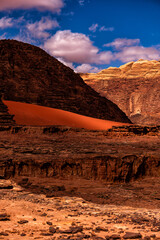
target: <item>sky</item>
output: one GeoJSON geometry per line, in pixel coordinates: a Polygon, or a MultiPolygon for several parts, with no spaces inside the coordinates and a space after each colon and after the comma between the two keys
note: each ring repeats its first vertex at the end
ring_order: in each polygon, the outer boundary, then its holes
{"type": "Polygon", "coordinates": [[[155,60],[160,60],[160,23],[159,19],[160,9],[160,0],[82,0],[0,0],[0,39],[14,39],[35,45],[40,47],[59,60],[66,65],[70,67],[76,72],[98,72],[111,66],[116,67],[131,61],[135,61],[140,59],[155,60]]]}

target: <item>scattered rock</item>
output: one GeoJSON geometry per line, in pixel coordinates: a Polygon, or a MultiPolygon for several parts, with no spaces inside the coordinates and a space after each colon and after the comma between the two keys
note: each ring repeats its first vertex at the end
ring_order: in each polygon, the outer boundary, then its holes
{"type": "Polygon", "coordinates": [[[48,216],[46,215],[48,214],[44,213],[40,215],[43,217],[48,216]]]}
{"type": "Polygon", "coordinates": [[[20,224],[24,224],[30,222],[27,220],[21,220],[17,222],[20,224]]]}
{"type": "Polygon", "coordinates": [[[83,230],[83,226],[77,226],[75,227],[70,227],[70,229],[73,235],[74,234],[80,232],[84,231],[83,230]]]}
{"type": "Polygon", "coordinates": [[[109,237],[112,239],[121,239],[120,235],[114,234],[109,237]]]}
{"type": "Polygon", "coordinates": [[[108,229],[100,226],[96,227],[95,231],[99,232],[102,231],[108,232],[108,229]]]}
{"type": "Polygon", "coordinates": [[[122,237],[125,239],[135,239],[142,238],[142,235],[139,233],[130,232],[126,232],[126,234],[122,237]]]}
{"type": "Polygon", "coordinates": [[[85,239],[89,239],[90,237],[90,235],[86,234],[82,237],[85,239]]]}
{"type": "Polygon", "coordinates": [[[8,236],[9,234],[4,232],[0,232],[0,236],[8,236]]]}
{"type": "Polygon", "coordinates": [[[0,214],[0,221],[10,221],[10,215],[7,215],[5,212],[4,214],[0,214]]]}
{"type": "Polygon", "coordinates": [[[47,221],[46,223],[49,225],[52,225],[52,222],[47,221]]]}
{"type": "Polygon", "coordinates": [[[54,234],[50,233],[41,233],[42,236],[52,236],[54,234]]]}
{"type": "Polygon", "coordinates": [[[156,236],[157,235],[153,234],[149,236],[152,238],[156,238],[156,236]]]}
{"type": "Polygon", "coordinates": [[[27,234],[23,233],[19,236],[27,236],[25,235],[27,234]]]}
{"type": "Polygon", "coordinates": [[[146,240],[150,240],[151,238],[148,236],[146,236],[142,239],[146,240]]]}
{"type": "Polygon", "coordinates": [[[61,230],[58,232],[66,234],[71,234],[72,232],[72,230],[71,229],[67,229],[65,230],[61,230]]]}
{"type": "Polygon", "coordinates": [[[54,233],[56,233],[56,228],[52,227],[49,227],[49,232],[53,234],[54,233]]]}

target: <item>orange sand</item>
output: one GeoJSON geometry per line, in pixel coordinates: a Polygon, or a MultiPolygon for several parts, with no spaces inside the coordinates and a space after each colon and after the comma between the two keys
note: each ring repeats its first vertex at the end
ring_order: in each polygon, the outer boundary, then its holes
{"type": "Polygon", "coordinates": [[[11,101],[3,101],[6,106],[7,104],[9,111],[10,114],[14,114],[15,116],[14,118],[17,124],[22,125],[34,125],[38,126],[49,125],[63,125],[71,127],[83,128],[87,129],[96,130],[106,130],[112,127],[112,126],[116,126],[129,125],[123,123],[115,122],[107,120],[104,120],[88,117],[70,112],[62,110],[47,107],[31,104],[17,102],[11,101]]]}

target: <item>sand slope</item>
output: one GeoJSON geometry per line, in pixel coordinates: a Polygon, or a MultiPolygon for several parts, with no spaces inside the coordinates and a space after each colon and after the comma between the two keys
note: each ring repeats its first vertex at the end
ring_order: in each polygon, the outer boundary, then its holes
{"type": "Polygon", "coordinates": [[[63,125],[73,127],[90,129],[95,130],[106,130],[112,127],[113,126],[118,126],[127,125],[127,124],[116,122],[105,120],[98,119],[84,116],[70,112],[52,108],[31,104],[17,102],[11,101],[3,101],[6,106],[7,104],[9,111],[10,114],[14,114],[15,116],[14,118],[17,124],[24,125],[36,125],[40,126],[47,125],[63,125]]]}

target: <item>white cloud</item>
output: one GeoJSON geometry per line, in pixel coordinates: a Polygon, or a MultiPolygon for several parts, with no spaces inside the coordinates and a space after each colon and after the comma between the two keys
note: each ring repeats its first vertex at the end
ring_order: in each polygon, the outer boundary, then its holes
{"type": "Polygon", "coordinates": [[[139,59],[152,60],[159,60],[160,58],[160,51],[153,47],[134,46],[133,46],[129,47],[127,47],[123,48],[120,52],[116,53],[115,54],[115,59],[119,60],[123,62],[126,62],[135,61],[139,59]]]}
{"type": "Polygon", "coordinates": [[[6,39],[7,32],[6,34],[6,32],[4,33],[1,35],[0,34],[0,39],[6,39]]]}
{"type": "Polygon", "coordinates": [[[96,32],[98,29],[101,33],[103,31],[107,31],[111,32],[115,30],[114,29],[113,27],[99,26],[99,25],[97,22],[96,24],[92,24],[89,28],[89,31],[96,32]]]}
{"type": "Polygon", "coordinates": [[[101,26],[99,30],[100,32],[105,31],[110,31],[110,32],[114,31],[114,27],[108,27],[108,28],[104,26],[102,26],[102,28],[101,26]]]}
{"type": "Polygon", "coordinates": [[[64,61],[62,58],[57,58],[57,60],[58,60],[66,66],[67,66],[74,70],[74,66],[73,63],[64,61]]]}
{"type": "Polygon", "coordinates": [[[82,73],[96,73],[102,70],[97,67],[93,66],[92,66],[89,64],[81,64],[83,65],[79,65],[79,66],[75,68],[75,72],[82,73]]]}
{"type": "Polygon", "coordinates": [[[82,7],[84,4],[85,0],[79,0],[79,3],[82,7]]]}
{"type": "Polygon", "coordinates": [[[57,21],[58,20],[52,20],[48,18],[44,17],[41,17],[43,18],[39,21],[34,22],[36,23],[28,23],[27,26],[26,26],[29,31],[34,38],[39,38],[39,39],[43,38],[47,38],[51,35],[45,30],[49,30],[59,27],[59,25],[57,21]]]}
{"type": "Polygon", "coordinates": [[[140,43],[140,39],[132,39],[122,38],[118,38],[116,39],[112,42],[107,44],[104,44],[105,47],[113,47],[118,50],[119,49],[124,48],[122,47],[133,46],[138,45],[140,43]]]}
{"type": "Polygon", "coordinates": [[[66,31],[59,31],[53,36],[45,42],[44,47],[44,49],[48,51],[51,55],[55,56],[55,57],[63,59],[66,62],[72,62],[84,64],[85,63],[89,63],[104,64],[110,63],[113,57],[111,52],[109,51],[101,52],[100,53],[98,48],[94,46],[92,41],[85,35],[80,33],[73,33],[69,30],[64,30],[66,31]]]}
{"type": "Polygon", "coordinates": [[[24,21],[24,17],[21,17],[16,19],[7,17],[4,17],[0,19],[0,29],[3,29],[13,27],[18,27],[20,23],[22,23],[24,21]]]}
{"type": "Polygon", "coordinates": [[[133,39],[121,38],[118,38],[113,41],[113,42],[103,45],[107,47],[112,47],[114,48],[114,52],[112,53],[114,57],[113,56],[113,60],[120,60],[120,61],[125,63],[126,62],[135,61],[140,59],[151,60],[159,60],[160,58],[160,50],[157,46],[155,47],[145,47],[141,45],[140,44],[140,39],[133,39]]]}
{"type": "Polygon", "coordinates": [[[12,27],[14,23],[13,20],[13,18],[10,18],[4,17],[0,19],[0,28],[2,29],[10,27],[12,27]]]}
{"type": "Polygon", "coordinates": [[[89,31],[96,32],[98,27],[98,26],[97,22],[96,24],[92,24],[89,28],[89,31]]]}
{"type": "Polygon", "coordinates": [[[63,0],[0,0],[0,9],[1,11],[11,9],[24,9],[37,8],[41,10],[49,10],[53,12],[59,12],[64,5],[64,4],[63,0]]]}

